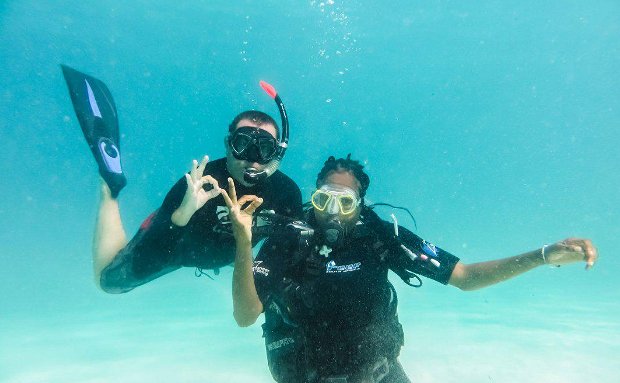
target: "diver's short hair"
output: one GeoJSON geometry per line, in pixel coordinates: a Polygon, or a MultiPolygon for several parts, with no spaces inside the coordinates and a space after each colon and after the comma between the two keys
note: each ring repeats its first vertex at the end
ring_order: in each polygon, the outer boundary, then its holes
{"type": "Polygon", "coordinates": [[[360,184],[359,195],[362,199],[365,195],[370,183],[370,177],[363,171],[364,166],[359,161],[351,159],[351,154],[349,153],[346,158],[341,158],[337,159],[333,156],[330,156],[317,176],[316,187],[318,188],[323,185],[327,177],[334,172],[345,171],[351,173],[357,180],[360,184]]]}
{"type": "Polygon", "coordinates": [[[249,110],[240,113],[235,117],[229,125],[229,133],[231,133],[236,129],[237,125],[241,120],[246,119],[255,122],[259,125],[270,124],[274,126],[276,131],[276,137],[279,137],[279,127],[275,120],[270,116],[266,113],[254,110],[249,110]]]}

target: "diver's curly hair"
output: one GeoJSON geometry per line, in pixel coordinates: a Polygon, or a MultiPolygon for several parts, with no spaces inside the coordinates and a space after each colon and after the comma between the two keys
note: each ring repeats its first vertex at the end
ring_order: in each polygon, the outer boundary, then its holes
{"type": "Polygon", "coordinates": [[[349,153],[346,158],[341,158],[337,159],[333,156],[330,156],[317,176],[316,187],[319,188],[324,182],[330,173],[337,171],[345,171],[349,172],[357,179],[360,184],[359,194],[362,199],[365,195],[370,183],[370,177],[363,171],[364,166],[359,161],[351,159],[351,154],[349,153]]]}

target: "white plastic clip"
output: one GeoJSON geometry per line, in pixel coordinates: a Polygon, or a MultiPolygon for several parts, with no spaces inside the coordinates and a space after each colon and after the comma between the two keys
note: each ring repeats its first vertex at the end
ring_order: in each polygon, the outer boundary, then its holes
{"type": "Polygon", "coordinates": [[[398,237],[399,233],[398,228],[398,223],[396,217],[393,213],[391,213],[391,217],[393,222],[394,228],[394,232],[396,237],[398,237]]]}

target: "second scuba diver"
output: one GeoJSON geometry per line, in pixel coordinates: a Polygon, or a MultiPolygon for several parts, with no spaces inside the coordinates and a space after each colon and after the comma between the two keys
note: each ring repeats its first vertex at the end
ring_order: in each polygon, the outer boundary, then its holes
{"type": "Polygon", "coordinates": [[[516,256],[473,264],[464,264],[457,257],[421,238],[396,223],[382,220],[365,203],[364,199],[370,180],[360,163],[349,157],[342,159],[329,158],[318,175],[311,209],[306,212],[306,222],[294,222],[267,239],[253,263],[251,245],[253,241],[251,228],[252,216],[264,200],[256,196],[245,196],[237,200],[233,181],[229,179],[229,193],[222,193],[230,210],[234,234],[237,245],[233,278],[233,302],[235,319],[240,326],[252,325],[261,313],[265,312],[264,335],[269,367],[276,382],[333,383],[403,383],[410,382],[398,360],[404,336],[397,314],[397,295],[388,278],[388,270],[392,270],[408,284],[418,286],[422,283],[416,274],[466,290],[474,290],[501,282],[545,264],[559,265],[585,261],[590,269],[597,259],[596,250],[588,239],[571,238],[516,256]]]}
{"type": "MultiPolygon", "coordinates": [[[[230,124],[225,142],[226,157],[209,162],[206,155],[200,163],[194,160],[191,171],[179,180],[167,194],[161,206],[144,221],[133,238],[128,241],[122,224],[117,196],[126,183],[122,167],[117,113],[112,96],[104,82],[66,66],[61,66],[80,125],[97,163],[102,177],[100,202],[94,237],[93,254],[95,281],[104,291],[111,293],[124,293],[183,266],[196,267],[200,273],[204,269],[217,269],[233,262],[235,244],[231,232],[228,210],[220,193],[220,185],[227,186],[226,180],[231,176],[238,184],[238,194],[258,195],[265,201],[261,209],[274,212],[269,216],[285,216],[294,219],[302,216],[301,194],[296,184],[287,176],[277,169],[284,155],[288,142],[288,120],[284,106],[276,91],[268,84],[261,81],[261,86],[276,102],[281,116],[282,130],[280,137],[277,123],[267,114],[257,111],[245,111],[236,116],[230,124]]],[[[253,244],[258,242],[258,235],[253,244]]]]}

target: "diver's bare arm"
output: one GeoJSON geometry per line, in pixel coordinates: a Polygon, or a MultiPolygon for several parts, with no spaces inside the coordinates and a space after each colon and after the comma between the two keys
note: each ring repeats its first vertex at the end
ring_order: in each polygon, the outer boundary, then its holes
{"type": "Polygon", "coordinates": [[[263,310],[263,306],[258,296],[255,286],[252,267],[253,265],[251,242],[245,242],[237,240],[236,244],[237,248],[234,266],[232,291],[233,299],[233,315],[238,325],[242,327],[246,327],[254,324],[256,320],[263,310]]]}
{"type": "Polygon", "coordinates": [[[244,327],[253,325],[263,309],[254,284],[253,272],[252,241],[252,216],[263,200],[253,195],[246,195],[237,200],[236,190],[233,179],[229,177],[229,193],[222,189],[221,193],[230,211],[230,216],[236,245],[236,249],[232,291],[233,299],[233,315],[238,325],[244,327]],[[242,209],[244,205],[248,206],[242,209]]]}
{"type": "Polygon", "coordinates": [[[454,286],[466,291],[474,290],[486,287],[506,280],[526,272],[538,266],[544,264],[540,250],[536,250],[513,257],[490,261],[471,264],[465,264],[458,262],[453,271],[450,278],[449,283],[454,286]]]}
{"type": "Polygon", "coordinates": [[[544,251],[539,249],[516,256],[492,261],[470,264],[457,263],[449,281],[450,284],[464,290],[474,290],[486,287],[509,279],[524,273],[542,264],[561,265],[582,261],[586,261],[586,269],[592,268],[598,257],[597,252],[589,239],[570,238],[545,247],[544,251]]]}

